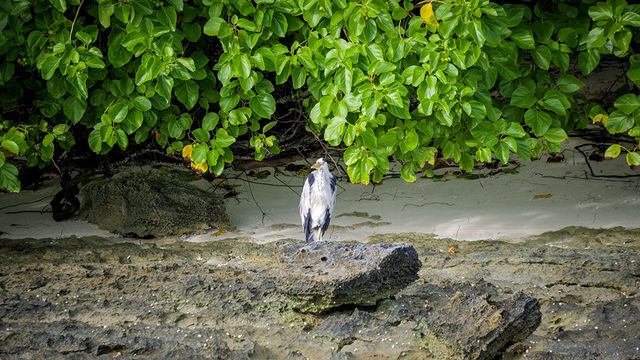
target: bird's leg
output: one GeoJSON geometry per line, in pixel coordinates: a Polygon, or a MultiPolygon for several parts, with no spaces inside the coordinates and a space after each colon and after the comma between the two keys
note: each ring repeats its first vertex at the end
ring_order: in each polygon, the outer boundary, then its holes
{"type": "Polygon", "coordinates": [[[317,233],[316,240],[317,241],[321,241],[322,239],[322,234],[321,229],[318,229],[316,235],[317,233]]]}

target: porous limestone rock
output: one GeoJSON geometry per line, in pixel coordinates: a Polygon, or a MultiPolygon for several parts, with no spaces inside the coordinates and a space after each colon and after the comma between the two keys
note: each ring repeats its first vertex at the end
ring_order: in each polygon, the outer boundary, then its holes
{"type": "Polygon", "coordinates": [[[417,279],[421,263],[414,248],[406,244],[379,244],[373,245],[340,243],[323,241],[306,244],[280,242],[276,244],[276,253],[280,266],[280,275],[278,289],[292,299],[298,311],[317,313],[346,304],[363,305],[375,305],[377,301],[391,296],[417,279]]]}

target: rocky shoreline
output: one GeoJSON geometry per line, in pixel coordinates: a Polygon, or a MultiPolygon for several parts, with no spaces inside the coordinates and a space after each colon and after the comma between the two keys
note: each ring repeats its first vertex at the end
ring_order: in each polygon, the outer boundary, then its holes
{"type": "MultiPolygon", "coordinates": [[[[276,244],[258,244],[243,238],[200,243],[156,241],[126,242],[98,237],[0,240],[0,357],[4,359],[113,357],[257,359],[435,359],[450,356],[437,351],[431,332],[437,324],[464,324],[465,308],[481,311],[506,304],[526,293],[538,301],[542,320],[534,333],[499,350],[500,359],[640,359],[640,230],[567,228],[560,231],[512,241],[460,242],[426,235],[408,234],[379,235],[366,239],[369,244],[406,243],[413,246],[422,265],[416,280],[389,298],[379,300],[375,305],[346,305],[318,314],[298,312],[295,303],[279,289],[281,265],[276,256],[276,244]]],[[[463,350],[461,357],[483,358],[463,350]]]]}

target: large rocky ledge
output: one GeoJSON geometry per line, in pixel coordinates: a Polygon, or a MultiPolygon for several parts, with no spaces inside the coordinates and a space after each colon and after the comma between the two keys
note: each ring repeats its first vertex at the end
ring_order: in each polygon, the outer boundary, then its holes
{"type": "Polygon", "coordinates": [[[280,273],[278,284],[279,290],[290,297],[295,304],[294,307],[297,311],[319,313],[345,304],[370,306],[376,304],[378,300],[390,297],[417,279],[421,264],[416,251],[412,246],[405,244],[379,244],[373,245],[336,243],[336,242],[321,241],[307,244],[280,242],[276,244],[276,255],[279,261],[280,273]]]}
{"type": "Polygon", "coordinates": [[[521,240],[464,242],[412,234],[382,235],[367,239],[371,245],[403,242],[414,247],[422,264],[416,279],[400,291],[369,306],[346,305],[317,314],[299,312],[291,297],[278,289],[281,279],[281,265],[274,253],[274,244],[256,244],[239,238],[204,243],[126,242],[117,239],[81,238],[1,240],[0,249],[0,359],[121,357],[126,358],[321,359],[485,359],[493,357],[504,359],[638,359],[640,339],[640,232],[620,229],[598,230],[571,228],[521,240]]]}

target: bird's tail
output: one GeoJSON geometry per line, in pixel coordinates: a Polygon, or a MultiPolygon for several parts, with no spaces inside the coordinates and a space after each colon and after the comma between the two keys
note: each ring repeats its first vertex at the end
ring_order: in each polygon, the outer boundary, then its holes
{"type": "Polygon", "coordinates": [[[314,241],[316,236],[316,231],[318,231],[317,229],[315,230],[305,231],[306,241],[308,243],[310,243],[314,241]]]}

